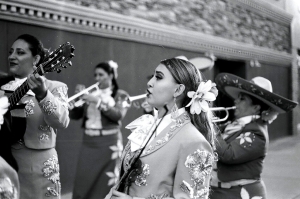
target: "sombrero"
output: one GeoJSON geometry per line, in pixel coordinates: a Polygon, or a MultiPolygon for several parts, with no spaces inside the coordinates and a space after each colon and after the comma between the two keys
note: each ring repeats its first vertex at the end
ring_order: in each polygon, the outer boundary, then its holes
{"type": "Polygon", "coordinates": [[[263,77],[256,77],[249,81],[235,75],[227,73],[221,73],[216,76],[215,81],[219,90],[222,92],[235,99],[237,98],[239,93],[242,92],[250,95],[260,100],[266,104],[279,113],[287,112],[296,107],[298,103],[285,98],[279,95],[272,92],[272,86],[271,82],[267,79],[263,77]]]}
{"type": "Polygon", "coordinates": [[[184,56],[183,55],[175,57],[181,59],[191,62],[198,70],[202,71],[209,70],[214,66],[214,60],[210,57],[206,56],[202,56],[189,59],[188,59],[184,56]]]}

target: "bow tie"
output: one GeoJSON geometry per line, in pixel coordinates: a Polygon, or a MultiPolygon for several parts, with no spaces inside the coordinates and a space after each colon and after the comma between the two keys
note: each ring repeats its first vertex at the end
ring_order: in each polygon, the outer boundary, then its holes
{"type": "Polygon", "coordinates": [[[132,132],[128,137],[128,138],[131,142],[131,150],[132,152],[137,150],[141,148],[146,144],[145,142],[146,138],[150,139],[149,138],[154,127],[155,120],[153,116],[148,114],[144,114],[146,115],[143,115],[132,122],[125,127],[126,129],[130,129],[132,132]]]}

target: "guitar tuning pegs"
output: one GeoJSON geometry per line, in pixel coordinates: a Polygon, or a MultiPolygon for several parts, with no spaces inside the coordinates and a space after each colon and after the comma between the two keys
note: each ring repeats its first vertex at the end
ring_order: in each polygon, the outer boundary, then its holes
{"type": "Polygon", "coordinates": [[[67,45],[71,44],[69,43],[71,42],[66,42],[67,45]]]}
{"type": "Polygon", "coordinates": [[[71,53],[70,56],[71,58],[75,56],[74,53],[71,53]]]}
{"type": "Polygon", "coordinates": [[[68,61],[69,66],[72,66],[72,62],[70,61],[68,61]]]}

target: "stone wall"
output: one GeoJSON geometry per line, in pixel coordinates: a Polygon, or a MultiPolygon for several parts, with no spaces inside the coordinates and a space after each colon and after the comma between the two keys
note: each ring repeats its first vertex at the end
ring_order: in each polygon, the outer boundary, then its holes
{"type": "Polygon", "coordinates": [[[56,0],[59,1],[64,1],[87,7],[113,12],[144,19],[162,24],[170,25],[185,29],[202,32],[208,34],[228,39],[258,46],[264,47],[283,52],[291,52],[290,27],[275,21],[261,14],[246,9],[231,2],[231,0],[56,0]]]}

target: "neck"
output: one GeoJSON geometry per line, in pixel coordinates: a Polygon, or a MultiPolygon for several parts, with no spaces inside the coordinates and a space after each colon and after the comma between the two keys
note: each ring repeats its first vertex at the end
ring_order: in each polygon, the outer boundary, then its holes
{"type": "MultiPolygon", "coordinates": [[[[166,109],[163,105],[163,107],[158,108],[158,118],[161,118],[164,114],[165,116],[165,112],[167,107],[167,114],[171,113],[172,111],[173,106],[174,108],[175,102],[172,101],[171,103],[167,104],[166,103],[166,109]]],[[[182,108],[180,107],[182,106],[178,106],[178,109],[182,108]]]]}

